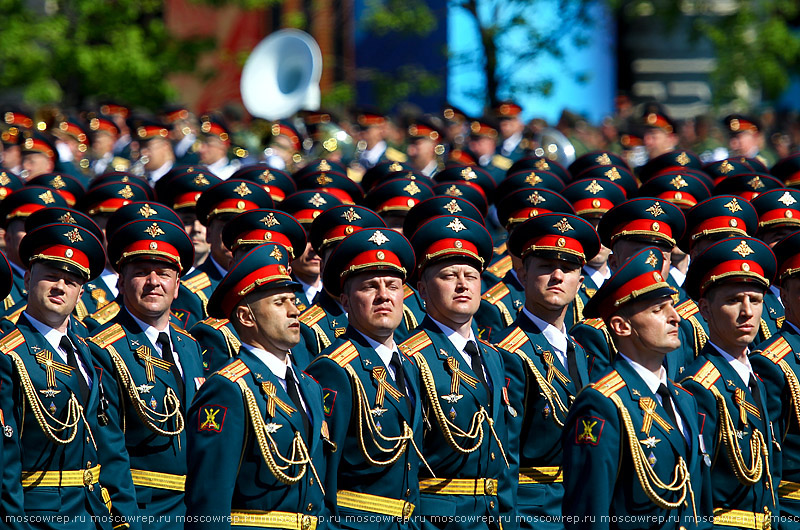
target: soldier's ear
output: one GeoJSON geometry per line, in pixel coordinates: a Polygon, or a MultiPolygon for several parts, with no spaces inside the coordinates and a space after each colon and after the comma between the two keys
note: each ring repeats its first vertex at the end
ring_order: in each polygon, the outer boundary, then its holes
{"type": "Polygon", "coordinates": [[[241,326],[248,328],[255,328],[256,326],[255,317],[247,304],[239,304],[234,310],[233,314],[233,318],[239,322],[241,326]]]}
{"type": "Polygon", "coordinates": [[[628,319],[618,314],[611,317],[607,322],[607,326],[612,333],[617,336],[621,337],[630,336],[632,333],[632,328],[628,319]]]}
{"type": "Polygon", "coordinates": [[[698,304],[697,304],[702,317],[706,320],[706,322],[710,321],[711,317],[710,307],[710,303],[707,297],[704,296],[699,299],[698,304]]]}

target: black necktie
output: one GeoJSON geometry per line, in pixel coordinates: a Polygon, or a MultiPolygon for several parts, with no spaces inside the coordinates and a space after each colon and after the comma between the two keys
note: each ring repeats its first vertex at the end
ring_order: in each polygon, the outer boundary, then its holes
{"type": "Polygon", "coordinates": [[[672,425],[678,430],[678,425],[676,415],[671,399],[669,391],[666,385],[662,384],[658,387],[657,393],[661,398],[662,406],[666,411],[672,425]]]}
{"type": "Polygon", "coordinates": [[[581,389],[581,382],[579,378],[579,374],[576,361],[576,351],[573,343],[569,339],[568,342],[566,355],[567,357],[567,366],[569,373],[571,379],[574,385],[576,391],[581,389]]]}
{"type": "Polygon", "coordinates": [[[288,394],[296,409],[300,413],[307,439],[310,439],[311,429],[310,420],[303,406],[298,385],[292,370],[288,367],[285,375],[286,389],[288,394]]]}
{"type": "Polygon", "coordinates": [[[184,382],[178,369],[172,352],[168,335],[164,332],[159,333],[156,343],[161,347],[161,355],[163,360],[171,363],[170,370],[175,380],[182,403],[185,399],[185,387],[184,382]]]}
{"type": "Polygon", "coordinates": [[[760,391],[753,374],[751,374],[750,377],[748,387],[753,397],[753,401],[759,410],[763,415],[766,411],[763,409],[760,391]]]}
{"type": "Polygon", "coordinates": [[[399,353],[395,350],[392,355],[392,358],[389,365],[394,369],[395,375],[395,381],[399,390],[405,395],[409,413],[409,417],[413,417],[413,398],[410,391],[406,386],[406,382],[405,375],[399,353]]]}
{"type": "Polygon", "coordinates": [[[71,342],[65,334],[61,339],[60,346],[67,354],[67,364],[75,370],[75,373],[79,382],[79,388],[81,399],[84,404],[88,403],[89,392],[89,388],[86,380],[80,370],[75,350],[71,342]]]}
{"type": "Polygon", "coordinates": [[[491,404],[492,400],[492,394],[484,374],[482,360],[478,349],[474,341],[470,340],[467,343],[464,349],[466,353],[470,356],[472,367],[477,379],[484,387],[486,391],[488,399],[488,403],[491,404]]]}

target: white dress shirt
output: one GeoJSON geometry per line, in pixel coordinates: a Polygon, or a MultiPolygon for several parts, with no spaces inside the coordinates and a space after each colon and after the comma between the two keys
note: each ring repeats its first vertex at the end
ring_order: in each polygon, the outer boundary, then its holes
{"type": "MultiPolygon", "coordinates": [[[[246,349],[264,363],[278,380],[284,390],[288,392],[286,380],[287,377],[293,377],[299,389],[299,381],[291,365],[289,355],[283,360],[263,349],[255,347],[244,342],[240,345],[246,349]]],[[[300,400],[307,415],[309,411],[301,390],[299,393],[300,400]]]]}
{"type": "Polygon", "coordinates": [[[310,305],[314,303],[314,299],[318,293],[322,290],[323,286],[322,282],[320,281],[318,286],[314,286],[306,283],[298,277],[295,276],[294,279],[300,284],[310,305]]]}
{"type": "Polygon", "coordinates": [[[674,266],[671,266],[669,270],[670,276],[674,279],[678,286],[682,286],[686,278],[686,274],[685,274],[674,266]]]}
{"type": "Polygon", "coordinates": [[[568,368],[567,352],[569,341],[567,334],[566,329],[559,330],[559,329],[536,316],[523,306],[522,310],[527,317],[541,330],[543,335],[554,350],[556,355],[564,368],[568,368]]]}
{"type": "Polygon", "coordinates": [[[208,170],[212,172],[216,176],[223,180],[227,180],[239,167],[231,163],[227,157],[224,157],[207,166],[208,170]]]}
{"type": "Polygon", "coordinates": [[[157,181],[159,180],[171,170],[175,162],[171,160],[165,163],[160,167],[148,173],[147,176],[148,181],[151,186],[154,186],[157,181]]]}
{"type": "MultiPolygon", "coordinates": [[[[620,356],[631,365],[634,370],[644,381],[658,402],[663,406],[662,398],[657,392],[662,383],[668,389],[666,371],[662,365],[658,376],[646,368],[620,353],[620,356]]],[[[688,443],[690,434],[683,421],[680,413],[673,398],[669,397],[676,417],[677,427],[688,443]]]]}
{"type": "Polygon", "coordinates": [[[516,148],[520,143],[522,139],[522,133],[518,132],[509,137],[502,142],[502,147],[501,151],[504,156],[509,156],[516,148]]]}
{"type": "Polygon", "coordinates": [[[183,372],[178,353],[174,347],[171,337],[169,324],[168,323],[165,329],[159,330],[139,319],[126,309],[128,313],[141,328],[159,356],[163,359],[162,349],[157,340],[160,333],[165,333],[168,337],[170,348],[172,352],[175,363],[182,378],[183,378],[183,372]]]}
{"type": "Polygon", "coordinates": [[[361,163],[367,168],[374,167],[379,161],[381,157],[385,152],[387,148],[387,144],[385,141],[381,140],[370,149],[361,153],[360,158],[361,163]]]}
{"type": "Polygon", "coordinates": [[[356,331],[365,339],[372,349],[374,349],[387,369],[393,380],[396,380],[396,375],[394,366],[391,366],[392,357],[397,348],[397,347],[393,340],[391,348],[383,344],[376,341],[357,330],[356,331]]]}
{"type": "Polygon", "coordinates": [[[118,277],[117,273],[109,269],[105,268],[101,274],[100,278],[108,288],[115,298],[119,295],[119,291],[117,285],[118,281],[118,277]]]}
{"type": "Polygon", "coordinates": [[[41,333],[50,345],[54,352],[56,352],[61,360],[62,364],[68,365],[68,359],[67,352],[60,347],[62,337],[67,336],[71,343],[76,354],[76,358],[79,369],[89,387],[91,387],[92,381],[91,377],[81,355],[79,355],[77,345],[65,334],[39,321],[33,317],[26,310],[23,313],[36,330],[41,333]]]}
{"type": "Polygon", "coordinates": [[[583,268],[584,273],[589,276],[598,288],[602,286],[605,280],[609,279],[611,276],[611,271],[609,267],[606,267],[605,272],[599,270],[587,265],[584,265],[583,268]]]}
{"type": "Polygon", "coordinates": [[[749,349],[747,350],[744,362],[732,356],[724,351],[711,341],[708,342],[720,353],[736,372],[746,387],[749,386],[750,377],[755,375],[754,374],[749,358],[749,349]]]}
{"type": "MultiPolygon", "coordinates": [[[[464,337],[456,331],[441,323],[432,317],[430,318],[441,330],[445,334],[468,365],[475,371],[475,367],[472,364],[472,357],[464,350],[468,342],[473,342],[477,348],[479,352],[481,351],[478,342],[475,337],[472,329],[470,327],[468,339],[464,337]]],[[[486,371],[485,366],[482,365],[485,381],[491,381],[486,371]]]]}

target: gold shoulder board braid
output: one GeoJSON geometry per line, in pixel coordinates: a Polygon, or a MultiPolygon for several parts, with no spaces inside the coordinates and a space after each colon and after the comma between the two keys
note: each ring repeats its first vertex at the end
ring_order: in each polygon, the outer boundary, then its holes
{"type": "Polygon", "coordinates": [[[308,449],[300,433],[296,431],[292,443],[291,456],[287,458],[280,454],[277,444],[271,435],[270,429],[265,423],[255,396],[243,377],[251,372],[242,360],[238,359],[226,367],[216,372],[238,385],[242,393],[244,404],[244,408],[248,415],[264,460],[270,470],[277,480],[288,485],[297,484],[305,475],[307,468],[311,468],[318,485],[324,495],[325,491],[314,466],[308,449]],[[294,477],[284,472],[292,465],[301,466],[298,472],[294,477]],[[280,465],[276,462],[273,452],[281,461],[284,465],[280,465]]]}
{"type": "Polygon", "coordinates": [[[541,373],[529,357],[520,347],[530,340],[524,331],[518,327],[502,341],[497,346],[519,356],[529,369],[541,391],[541,395],[545,398],[553,412],[552,416],[553,420],[559,428],[563,428],[564,424],[558,417],[555,411],[560,411],[565,419],[569,410],[568,406],[564,404],[556,390],[541,373]]]}
{"type": "Polygon", "coordinates": [[[326,316],[325,311],[319,306],[315,304],[309,308],[299,316],[299,321],[310,327],[314,332],[317,338],[319,352],[330,346],[331,342],[320,326],[319,321],[326,316]]]}
{"type": "Polygon", "coordinates": [[[486,291],[482,296],[482,299],[487,301],[492,305],[498,308],[503,318],[505,326],[510,326],[514,320],[510,312],[506,306],[502,301],[502,298],[510,293],[508,288],[502,281],[486,291]]]}
{"type": "Polygon", "coordinates": [[[139,391],[127,366],[121,356],[112,344],[116,341],[126,336],[125,331],[118,323],[89,339],[109,354],[121,387],[125,389],[136,414],[145,426],[154,433],[163,436],[172,436],[179,435],[184,429],[184,418],[181,412],[181,404],[179,399],[172,388],[168,386],[164,400],[164,407],[165,413],[159,413],[149,407],[145,401],[141,399],[139,391]],[[162,427],[169,420],[173,421],[173,429],[169,430],[162,427]]]}
{"type": "Polygon", "coordinates": [[[468,454],[474,452],[481,446],[484,435],[483,425],[484,421],[488,426],[508,467],[508,461],[501,442],[494,429],[493,420],[483,406],[473,414],[469,430],[464,431],[448,420],[441,406],[436,390],[434,377],[426,360],[420,351],[432,343],[424,330],[408,339],[398,348],[408,356],[413,357],[418,364],[421,373],[423,386],[429,403],[433,410],[436,419],[448,444],[456,451],[462,454],[468,454]],[[463,447],[455,440],[455,436],[468,439],[474,442],[471,447],[463,447]]]}
{"type": "Polygon", "coordinates": [[[754,427],[750,439],[751,463],[749,467],[745,464],[743,455],[736,434],[736,427],[730,416],[725,399],[715,385],[722,375],[713,364],[709,361],[691,378],[712,393],[716,400],[720,427],[720,438],[725,447],[729,462],[738,481],[743,485],[752,486],[759,482],[764,474],[764,467],[766,467],[766,477],[768,481],[768,488],[772,495],[774,504],[774,494],[771,474],[769,467],[769,449],[762,433],[754,427]]]}
{"type": "Polygon", "coordinates": [[[785,357],[792,352],[792,348],[785,338],[780,337],[767,349],[761,352],[763,356],[778,366],[785,376],[790,392],[790,404],[796,420],[800,426],[800,383],[795,373],[786,361],[785,357]]]}
{"type": "MultiPolygon", "coordinates": [[[[54,443],[64,445],[71,443],[76,437],[79,423],[82,419],[94,445],[94,438],[88,423],[83,414],[83,408],[74,393],[70,397],[67,404],[67,419],[62,422],[50,414],[41,402],[23,361],[15,349],[26,342],[20,330],[16,329],[0,340],[0,351],[9,356],[15,366],[19,376],[22,390],[40,427],[47,438],[54,443]],[[60,438],[57,434],[67,431],[66,437],[60,438]],[[51,425],[48,419],[53,422],[56,426],[51,425]]],[[[24,402],[23,404],[23,417],[24,415],[24,402]]]]}

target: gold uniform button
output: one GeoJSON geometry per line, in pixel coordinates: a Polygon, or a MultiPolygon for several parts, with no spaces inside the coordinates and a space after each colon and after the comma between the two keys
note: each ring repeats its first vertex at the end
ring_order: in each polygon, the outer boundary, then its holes
{"type": "Polygon", "coordinates": [[[92,465],[91,461],[87,461],[86,467],[87,469],[92,467],[92,465]]]}
{"type": "Polygon", "coordinates": [[[492,452],[490,454],[490,458],[493,462],[495,459],[495,454],[496,453],[492,452]]]}
{"type": "Polygon", "coordinates": [[[410,471],[412,466],[411,465],[409,462],[407,465],[407,469],[410,471]]]}
{"type": "Polygon", "coordinates": [[[90,438],[88,435],[86,438],[86,443],[90,443],[90,438]]]}
{"type": "Polygon", "coordinates": [[[314,484],[314,480],[312,476],[310,479],[309,477],[309,484],[312,485],[314,484]]]}
{"type": "Polygon", "coordinates": [[[409,497],[411,493],[411,490],[409,489],[407,489],[406,494],[407,497],[409,497]]]}
{"type": "Polygon", "coordinates": [[[489,505],[491,509],[494,509],[495,505],[494,501],[490,501],[489,505]]]}
{"type": "Polygon", "coordinates": [[[309,511],[309,512],[313,510],[313,504],[311,503],[309,503],[307,507],[307,511],[309,511]]]}

